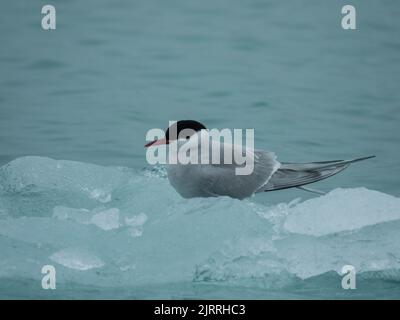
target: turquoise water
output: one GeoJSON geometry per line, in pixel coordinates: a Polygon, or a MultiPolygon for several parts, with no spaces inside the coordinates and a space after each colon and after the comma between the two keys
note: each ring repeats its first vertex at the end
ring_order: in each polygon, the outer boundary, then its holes
{"type": "Polygon", "coordinates": [[[357,31],[344,31],[340,25],[342,1],[166,1],[74,1],[52,1],[57,11],[57,30],[44,32],[40,26],[42,1],[9,1],[0,7],[0,205],[0,297],[123,298],[399,298],[399,278],[400,240],[398,235],[400,183],[400,137],[398,133],[400,90],[400,6],[398,1],[351,1],[357,10],[357,31]],[[147,129],[166,127],[169,120],[197,119],[211,128],[255,128],[255,147],[276,152],[280,161],[309,161],[356,157],[375,154],[377,158],[353,165],[344,172],[315,186],[331,194],[321,197],[295,190],[261,194],[243,202],[227,198],[182,200],[169,185],[162,168],[152,169],[146,164],[144,145],[147,129]],[[357,291],[341,290],[339,271],[343,264],[353,264],[359,272],[357,291]],[[51,292],[40,289],[41,267],[51,263],[57,267],[57,289],[51,292]]]}

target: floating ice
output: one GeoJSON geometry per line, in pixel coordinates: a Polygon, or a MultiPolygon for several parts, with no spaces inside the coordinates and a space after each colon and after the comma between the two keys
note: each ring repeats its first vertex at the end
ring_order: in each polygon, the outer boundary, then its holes
{"type": "Polygon", "coordinates": [[[113,190],[128,180],[131,170],[127,168],[106,167],[90,164],[83,164],[78,162],[61,160],[57,161],[53,159],[29,156],[16,159],[0,168],[0,188],[9,215],[16,217],[20,215],[31,216],[52,216],[54,206],[79,207],[91,210],[100,204],[111,202],[113,190]],[[16,197],[19,201],[14,201],[16,197]]]}
{"type": "Polygon", "coordinates": [[[285,229],[291,232],[319,236],[347,230],[351,230],[387,221],[396,220],[400,219],[400,199],[380,192],[369,190],[365,188],[347,189],[342,189],[338,188],[324,196],[308,200],[295,206],[294,208],[290,209],[289,215],[284,224],[285,229]]]}
{"type": "Polygon", "coordinates": [[[105,230],[109,230],[118,228],[120,226],[119,219],[119,209],[115,208],[111,208],[100,212],[93,215],[91,219],[91,222],[100,228],[105,230]]]}
{"type": "Polygon", "coordinates": [[[85,249],[79,248],[67,248],[56,252],[48,258],[53,261],[64,266],[64,267],[82,271],[89,270],[95,268],[99,268],[104,266],[104,262],[99,258],[89,251],[85,249]]]}
{"type": "Polygon", "coordinates": [[[41,188],[65,190],[66,191],[82,191],[87,192],[90,190],[89,194],[101,196],[107,193],[103,190],[112,190],[126,179],[124,173],[130,169],[117,168],[115,167],[104,167],[92,164],[84,164],[74,161],[58,160],[58,161],[48,158],[29,156],[16,159],[0,168],[0,183],[5,191],[20,191],[29,186],[34,185],[41,188]]]}
{"type": "Polygon", "coordinates": [[[143,226],[147,220],[148,218],[146,214],[144,213],[140,213],[140,214],[130,217],[125,217],[125,224],[131,228],[129,228],[130,234],[134,237],[138,237],[142,235],[143,231],[143,226]]]}
{"type": "Polygon", "coordinates": [[[140,214],[132,216],[133,217],[125,217],[125,221],[126,225],[134,227],[138,227],[143,225],[147,220],[148,219],[146,214],[144,213],[140,213],[140,214]]]}
{"type": "Polygon", "coordinates": [[[95,199],[102,203],[107,203],[111,201],[111,194],[106,191],[99,189],[95,189],[90,192],[90,197],[93,199],[95,199]]]}
{"type": "Polygon", "coordinates": [[[0,279],[11,275],[12,279],[40,279],[40,266],[53,262],[66,267],[57,280],[57,289],[68,283],[84,284],[96,287],[146,286],[175,283],[210,282],[251,286],[277,287],[288,286],[300,279],[307,280],[317,276],[323,277],[330,272],[339,272],[344,264],[352,264],[361,275],[373,273],[374,277],[400,281],[400,238],[398,234],[400,227],[400,198],[363,188],[334,190],[328,194],[302,202],[298,200],[273,206],[266,206],[255,202],[258,197],[242,201],[225,197],[211,198],[182,199],[169,184],[163,175],[143,173],[124,168],[103,167],[89,164],[35,157],[25,157],[13,161],[0,169],[0,279]],[[100,190],[113,196],[102,203],[97,196],[89,196],[93,190],[100,190]],[[148,196],[157,194],[157,201],[148,196]],[[81,270],[86,270],[84,279],[81,270]]]}
{"type": "Polygon", "coordinates": [[[72,208],[60,206],[56,206],[53,211],[53,217],[62,220],[67,220],[72,221],[83,224],[92,224],[104,230],[110,230],[119,228],[120,224],[119,219],[120,214],[119,209],[115,208],[106,209],[102,208],[97,208],[91,211],[83,208],[79,209],[72,208]]]}

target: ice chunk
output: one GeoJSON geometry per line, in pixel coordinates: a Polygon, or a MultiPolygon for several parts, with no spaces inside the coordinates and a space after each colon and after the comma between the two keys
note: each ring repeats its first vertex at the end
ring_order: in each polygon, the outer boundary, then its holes
{"type": "Polygon", "coordinates": [[[143,226],[147,220],[148,218],[146,214],[144,213],[140,213],[140,214],[130,217],[125,217],[125,224],[130,227],[129,229],[129,233],[134,237],[139,237],[142,235],[143,231],[143,226]]]}
{"type": "Polygon", "coordinates": [[[84,271],[90,269],[103,267],[105,263],[99,258],[91,252],[86,249],[81,248],[77,248],[71,247],[73,248],[67,248],[56,252],[49,257],[53,261],[57,263],[62,265],[67,268],[84,271]]]}
{"type": "Polygon", "coordinates": [[[90,192],[90,198],[97,200],[102,203],[107,203],[111,201],[111,194],[104,190],[99,189],[95,189],[90,192]]]}
{"type": "Polygon", "coordinates": [[[97,208],[91,211],[87,209],[78,209],[60,206],[56,206],[53,211],[53,217],[62,220],[69,220],[73,221],[77,223],[86,224],[92,224],[104,230],[110,230],[118,228],[120,225],[119,219],[120,215],[120,212],[118,208],[113,208],[107,209],[101,208],[97,208]]]}
{"type": "Polygon", "coordinates": [[[13,192],[20,191],[29,186],[33,185],[43,189],[53,189],[87,193],[87,196],[97,198],[103,201],[108,200],[108,195],[112,190],[123,182],[127,180],[126,173],[130,170],[116,167],[104,167],[92,164],[82,163],[73,161],[57,160],[41,157],[30,156],[18,158],[5,165],[0,168],[0,183],[5,191],[13,192]]]}
{"type": "Polygon", "coordinates": [[[111,208],[100,212],[93,215],[91,219],[91,223],[95,225],[104,230],[109,230],[118,228],[120,226],[119,219],[119,209],[115,208],[111,208]]]}
{"type": "Polygon", "coordinates": [[[146,214],[144,213],[140,213],[140,214],[132,216],[133,217],[125,217],[125,221],[126,225],[134,227],[142,226],[147,220],[148,218],[146,214]]]}
{"type": "Polygon", "coordinates": [[[302,278],[307,278],[325,273],[331,271],[339,273],[344,265],[353,265],[358,273],[375,271],[400,270],[400,239],[398,232],[400,225],[400,220],[384,222],[365,227],[349,232],[345,231],[318,237],[308,235],[292,234],[283,239],[277,240],[274,243],[276,249],[277,259],[284,260],[289,271],[297,275],[302,278]]]}
{"type": "Polygon", "coordinates": [[[294,281],[312,281],[311,277],[325,277],[325,273],[339,272],[344,264],[354,264],[358,276],[371,272],[371,276],[399,280],[400,260],[399,215],[400,209],[399,198],[366,189],[337,189],[327,195],[303,202],[293,201],[274,206],[266,206],[257,202],[257,197],[241,201],[227,197],[182,199],[164,178],[124,169],[102,167],[88,164],[31,157],[16,160],[0,169],[0,208],[7,215],[0,220],[0,277],[11,277],[16,284],[22,279],[33,279],[32,292],[36,294],[40,267],[52,261],[67,267],[57,281],[74,285],[74,293],[82,291],[84,285],[90,286],[97,292],[99,288],[112,288],[117,291],[130,286],[146,288],[151,285],[216,281],[224,285],[238,281],[245,286],[286,286],[294,281]],[[84,277],[77,271],[103,267],[102,272],[87,272],[84,277]],[[156,202],[149,194],[158,196],[156,202]]]}
{"type": "Polygon", "coordinates": [[[344,189],[339,188],[332,191],[326,195],[311,199],[303,202],[290,209],[289,214],[284,224],[284,228],[288,231],[295,233],[314,235],[318,236],[348,230],[354,230],[369,225],[373,225],[382,222],[400,219],[400,198],[364,188],[344,189]]]}

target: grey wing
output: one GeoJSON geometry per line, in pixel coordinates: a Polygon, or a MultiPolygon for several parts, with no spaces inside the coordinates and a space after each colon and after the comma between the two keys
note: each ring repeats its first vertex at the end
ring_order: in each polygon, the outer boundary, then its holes
{"type": "Polygon", "coordinates": [[[232,164],[220,164],[202,165],[198,168],[202,170],[201,174],[207,181],[203,184],[210,196],[226,195],[235,198],[243,199],[250,196],[262,188],[268,182],[271,177],[280,166],[280,163],[277,161],[274,153],[258,150],[254,150],[253,156],[254,164],[252,172],[247,175],[238,175],[236,169],[241,166],[234,163],[232,164]]]}
{"type": "Polygon", "coordinates": [[[352,163],[372,158],[372,156],[348,160],[339,160],[304,163],[282,163],[281,167],[277,170],[265,186],[258,191],[268,191],[285,189],[293,187],[297,187],[305,185],[328,178],[340,172],[348,167],[352,163]]]}

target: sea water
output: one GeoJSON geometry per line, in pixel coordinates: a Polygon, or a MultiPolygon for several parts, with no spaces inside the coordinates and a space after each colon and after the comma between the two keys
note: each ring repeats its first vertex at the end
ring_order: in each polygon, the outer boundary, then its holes
{"type": "Polygon", "coordinates": [[[400,57],[400,6],[397,1],[350,1],[357,10],[357,30],[341,29],[341,8],[348,2],[294,1],[105,1],[65,2],[53,0],[57,15],[57,30],[41,30],[41,1],[3,2],[0,11],[0,298],[7,298],[398,298],[400,294],[400,215],[399,109],[400,57]],[[146,132],[152,128],[166,128],[169,120],[196,119],[211,128],[255,128],[255,147],[275,152],[279,160],[296,162],[344,159],[375,154],[377,158],[352,165],[341,174],[312,186],[329,193],[319,196],[295,190],[264,193],[243,201],[228,198],[182,199],[169,184],[163,167],[151,167],[146,162],[144,146],[146,132]],[[57,290],[44,290],[41,286],[43,265],[53,265],[57,272],[57,290]],[[357,290],[343,290],[341,268],[351,264],[356,270],[357,290]]]}

